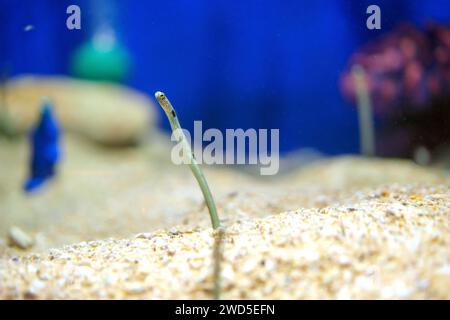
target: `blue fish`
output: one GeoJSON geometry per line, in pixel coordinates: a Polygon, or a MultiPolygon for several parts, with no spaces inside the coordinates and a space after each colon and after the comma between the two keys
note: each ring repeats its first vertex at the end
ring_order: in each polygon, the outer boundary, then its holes
{"type": "Polygon", "coordinates": [[[51,102],[47,99],[43,99],[43,104],[41,108],[40,117],[35,127],[31,130],[29,138],[30,138],[31,151],[29,175],[23,187],[25,192],[29,193],[37,189],[54,176],[56,171],[55,168],[60,158],[60,147],[59,143],[60,129],[57,121],[53,113],[51,102]]]}

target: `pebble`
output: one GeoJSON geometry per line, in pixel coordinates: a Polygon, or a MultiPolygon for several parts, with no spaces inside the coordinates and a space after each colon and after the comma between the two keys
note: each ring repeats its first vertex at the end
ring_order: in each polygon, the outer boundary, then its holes
{"type": "Polygon", "coordinates": [[[145,289],[140,283],[136,282],[137,283],[131,283],[126,286],[126,290],[130,293],[134,294],[138,294],[144,292],[144,288],[145,289]]]}
{"type": "Polygon", "coordinates": [[[31,283],[28,289],[25,293],[25,297],[29,299],[33,299],[37,298],[38,295],[46,286],[44,282],[37,279],[34,279],[31,283]]]}
{"type": "Polygon", "coordinates": [[[34,244],[34,239],[21,229],[18,227],[14,226],[10,228],[8,236],[10,245],[18,247],[25,250],[31,248],[34,244]]]}
{"type": "Polygon", "coordinates": [[[153,238],[154,237],[153,233],[140,233],[136,235],[135,238],[140,239],[145,239],[149,240],[153,238]]]}
{"type": "Polygon", "coordinates": [[[257,264],[255,260],[247,260],[242,267],[242,272],[247,273],[248,273],[252,271],[256,268],[257,264]]]}

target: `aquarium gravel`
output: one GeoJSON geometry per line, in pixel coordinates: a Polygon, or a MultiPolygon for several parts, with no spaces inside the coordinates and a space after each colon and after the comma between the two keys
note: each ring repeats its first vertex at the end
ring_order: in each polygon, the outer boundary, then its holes
{"type": "MultiPolygon", "coordinates": [[[[367,298],[450,299],[450,187],[442,185],[431,187],[397,185],[392,187],[381,187],[357,196],[360,200],[350,205],[295,210],[259,219],[249,219],[234,223],[228,227],[224,240],[224,259],[222,267],[222,298],[278,299],[289,298],[313,299],[336,298],[367,298]]],[[[84,242],[37,254],[0,260],[0,298],[63,299],[158,298],[210,298],[212,285],[212,229],[184,231],[173,229],[139,234],[131,238],[84,242]]]]}
{"type": "MultiPolygon", "coordinates": [[[[147,232],[174,227],[184,230],[209,227],[210,223],[203,197],[193,176],[185,166],[174,166],[170,161],[170,152],[164,139],[155,137],[153,142],[138,148],[116,150],[100,148],[68,132],[64,137],[63,151],[66,156],[60,167],[59,175],[37,194],[29,197],[20,189],[20,185],[27,173],[25,165],[17,167],[17,163],[27,163],[27,140],[20,140],[13,143],[0,140],[0,157],[5,160],[0,168],[0,238],[6,239],[11,227],[16,226],[35,237],[34,252],[84,241],[103,239],[110,237],[125,238],[140,232],[147,232]]],[[[234,170],[204,167],[223,224],[227,226],[243,219],[258,218],[300,208],[320,208],[357,202],[359,193],[370,192],[374,187],[395,183],[418,183],[431,185],[449,182],[441,171],[418,166],[408,161],[396,160],[367,159],[355,157],[341,157],[324,160],[294,171],[278,179],[259,179],[234,170]]],[[[24,254],[4,246],[0,244],[0,254],[24,254]]]]}

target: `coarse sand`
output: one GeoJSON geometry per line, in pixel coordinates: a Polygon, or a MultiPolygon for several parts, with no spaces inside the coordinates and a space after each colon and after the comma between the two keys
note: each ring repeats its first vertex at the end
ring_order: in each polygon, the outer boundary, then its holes
{"type": "MultiPolygon", "coordinates": [[[[225,229],[222,269],[222,299],[278,299],[374,298],[381,299],[450,299],[450,181],[443,171],[416,165],[408,161],[340,157],[319,161],[276,178],[261,179],[227,168],[204,168],[225,229]]],[[[64,159],[55,180],[36,195],[25,195],[20,188],[26,174],[27,144],[24,139],[12,142],[0,140],[0,204],[0,299],[192,299],[212,298],[213,278],[213,236],[207,211],[200,191],[187,167],[175,167],[170,161],[170,147],[167,143],[168,137],[157,137],[142,146],[122,149],[104,148],[67,133],[64,137],[64,159]],[[12,229],[19,235],[23,231],[36,241],[27,251],[8,245],[7,235],[12,229]]]]}
{"type": "MultiPolygon", "coordinates": [[[[360,200],[348,206],[302,209],[270,216],[239,221],[227,227],[224,246],[222,269],[222,298],[279,299],[372,298],[389,299],[450,299],[450,190],[448,186],[421,187],[407,184],[381,188],[358,196],[360,200]]],[[[119,298],[144,299],[175,299],[210,298],[212,285],[212,250],[213,238],[211,229],[182,231],[173,228],[168,231],[164,230],[139,234],[132,238],[103,240],[84,242],[50,250],[42,254],[32,254],[0,260],[0,298],[65,299],[115,299],[119,298]]]]}

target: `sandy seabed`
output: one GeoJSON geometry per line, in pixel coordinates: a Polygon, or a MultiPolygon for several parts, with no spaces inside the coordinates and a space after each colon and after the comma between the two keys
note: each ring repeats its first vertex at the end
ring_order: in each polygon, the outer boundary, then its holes
{"type": "MultiPolygon", "coordinates": [[[[407,161],[341,157],[317,162],[275,179],[262,180],[230,169],[205,169],[221,218],[226,229],[223,249],[221,297],[225,299],[322,299],[329,298],[450,299],[450,180],[443,171],[421,167],[407,161]]],[[[2,160],[0,190],[0,299],[146,299],[211,298],[213,258],[213,234],[201,193],[188,169],[173,166],[169,159],[170,149],[157,138],[141,147],[124,149],[103,148],[68,134],[64,141],[65,158],[57,178],[37,195],[27,196],[21,192],[20,186],[26,174],[27,146],[25,141],[0,141],[0,156],[2,160]],[[12,226],[19,226],[35,239],[35,245],[26,251],[11,247],[8,242],[8,232],[12,226]]]]}

